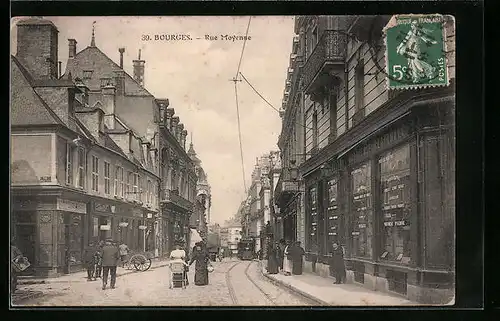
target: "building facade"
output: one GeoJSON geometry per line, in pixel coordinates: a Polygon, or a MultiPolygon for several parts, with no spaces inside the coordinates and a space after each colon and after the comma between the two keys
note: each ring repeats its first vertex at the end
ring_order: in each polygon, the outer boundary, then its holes
{"type": "Polygon", "coordinates": [[[175,242],[186,241],[189,234],[189,218],[194,209],[194,205],[196,197],[196,177],[194,169],[194,165],[186,151],[186,143],[187,131],[167,99],[163,98],[155,98],[145,87],[145,60],[141,58],[140,49],[137,59],[133,60],[133,74],[129,75],[123,68],[123,56],[125,48],[118,48],[119,60],[119,65],[98,48],[93,30],[90,46],[78,52],[76,39],[69,39],[68,47],[69,51],[66,73],[79,76],[89,89],[89,104],[93,106],[101,102],[98,94],[103,86],[111,85],[115,87],[114,95],[107,96],[107,99],[114,102],[114,108],[105,109],[105,121],[111,121],[115,115],[121,119],[121,125],[133,131],[150,142],[152,156],[155,160],[155,172],[160,181],[156,192],[160,200],[161,212],[156,222],[157,229],[155,234],[156,254],[161,256],[168,255],[172,249],[175,242]],[[139,110],[142,117],[136,117],[139,110]]]}
{"type": "Polygon", "coordinates": [[[196,227],[199,233],[206,235],[208,228],[208,224],[210,224],[211,196],[211,190],[210,186],[208,182],[208,178],[195,151],[193,143],[191,142],[188,154],[193,162],[195,167],[195,172],[197,177],[196,190],[196,199],[198,212],[196,212],[196,217],[193,223],[195,223],[197,227],[196,227]]]}
{"type": "MultiPolygon", "coordinates": [[[[299,164],[296,187],[299,195],[303,195],[304,217],[295,227],[305,224],[305,249],[309,254],[314,247],[319,251],[318,273],[328,276],[327,265],[331,244],[336,241],[345,247],[349,282],[359,283],[374,290],[397,293],[415,301],[427,303],[441,303],[449,301],[454,292],[455,150],[454,109],[454,22],[446,17],[446,29],[450,87],[397,91],[387,90],[385,86],[385,62],[382,30],[391,17],[384,16],[298,16],[295,21],[301,67],[299,92],[303,93],[303,116],[283,120],[304,124],[304,161],[299,164]]],[[[306,269],[311,271],[311,264],[306,262],[306,269]]]]}
{"type": "Polygon", "coordinates": [[[12,198],[11,233],[20,249],[33,265],[23,273],[44,276],[54,276],[82,269],[83,249],[91,241],[97,242],[110,238],[127,243],[131,249],[139,251],[155,251],[155,221],[159,208],[157,189],[159,180],[155,170],[156,162],[152,155],[150,142],[139,137],[136,132],[121,126],[119,117],[106,118],[106,111],[114,106],[112,96],[117,88],[107,84],[94,93],[100,102],[90,106],[89,101],[89,88],[77,77],[73,79],[70,74],[61,78],[57,68],[58,56],[58,30],[52,22],[41,19],[27,19],[18,23],[17,54],[11,58],[11,194],[12,198]]]}

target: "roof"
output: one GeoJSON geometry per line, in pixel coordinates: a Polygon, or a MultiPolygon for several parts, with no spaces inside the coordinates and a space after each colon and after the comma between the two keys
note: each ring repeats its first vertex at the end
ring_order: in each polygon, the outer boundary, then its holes
{"type": "Polygon", "coordinates": [[[20,21],[15,25],[49,25],[57,29],[57,28],[53,22],[52,21],[41,18],[29,18],[20,21]]]}
{"type": "MultiPolygon", "coordinates": [[[[74,58],[69,58],[66,67],[65,74],[70,73],[74,76],[81,78],[91,91],[100,90],[101,82],[101,78],[114,78],[114,71],[122,71],[124,70],[97,47],[93,46],[89,46],[76,54],[74,58]],[[84,79],[83,74],[84,71],[92,71],[91,79],[84,79]]],[[[138,83],[126,72],[124,72],[125,78],[125,92],[127,95],[148,96],[154,96],[150,93],[138,83]]]]}
{"type": "Polygon", "coordinates": [[[32,85],[34,81],[29,73],[15,56],[11,56],[11,99],[10,103],[11,113],[11,124],[15,126],[44,125],[62,125],[63,123],[61,119],[51,110],[45,102],[35,91],[32,85]]]}

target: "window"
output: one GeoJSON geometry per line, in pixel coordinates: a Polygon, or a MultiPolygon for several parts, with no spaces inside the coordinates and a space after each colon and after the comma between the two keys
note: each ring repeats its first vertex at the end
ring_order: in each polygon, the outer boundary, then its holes
{"type": "Polygon", "coordinates": [[[79,148],[78,151],[78,187],[83,188],[85,187],[85,179],[86,175],[85,171],[86,167],[86,158],[85,151],[83,148],[79,148]]]}
{"type": "Polygon", "coordinates": [[[308,250],[314,250],[314,248],[318,246],[318,238],[317,234],[318,230],[318,207],[317,209],[318,203],[318,193],[316,187],[310,188],[308,193],[309,195],[309,199],[308,203],[309,209],[309,216],[310,220],[309,225],[309,234],[308,236],[309,240],[308,244],[309,248],[308,250]]]}
{"type": "Polygon", "coordinates": [[[96,156],[92,156],[92,191],[97,192],[98,192],[98,185],[99,169],[98,171],[99,164],[99,160],[96,156]]]}
{"type": "Polygon", "coordinates": [[[133,197],[135,199],[137,198],[138,190],[138,185],[139,177],[137,173],[133,173],[133,188],[132,193],[134,194],[133,197]]]}
{"type": "Polygon", "coordinates": [[[308,51],[309,56],[312,54],[315,48],[318,41],[318,30],[317,26],[314,26],[311,32],[311,36],[309,40],[308,47],[309,48],[308,51]]]}
{"type": "Polygon", "coordinates": [[[92,236],[95,238],[99,236],[99,232],[100,228],[99,223],[99,218],[97,217],[93,217],[93,232],[92,236]]]}
{"type": "Polygon", "coordinates": [[[359,113],[364,116],[364,64],[363,60],[360,60],[355,68],[355,103],[356,113],[360,112],[359,113]]]}
{"type": "Polygon", "coordinates": [[[105,194],[110,194],[111,189],[110,182],[110,163],[105,161],[104,164],[104,190],[105,194]]]}
{"type": "Polygon", "coordinates": [[[120,172],[121,168],[120,166],[116,166],[115,168],[114,183],[114,196],[119,196],[120,190],[119,182],[120,176],[120,172]]]}
{"type": "Polygon", "coordinates": [[[142,197],[144,190],[143,181],[141,177],[142,176],[138,176],[138,193],[137,197],[138,195],[138,200],[142,202],[143,201],[142,197]]]}
{"type": "Polygon", "coordinates": [[[313,114],[312,125],[312,132],[313,130],[312,136],[312,140],[313,148],[316,148],[318,145],[318,118],[317,113],[315,110],[313,114]]]}
{"type": "MultiPolygon", "coordinates": [[[[338,184],[336,179],[332,179],[328,181],[328,198],[327,219],[328,225],[327,223],[328,234],[327,238],[329,247],[332,243],[340,241],[339,239],[340,235],[342,235],[339,231],[342,225],[342,220],[341,213],[338,207],[338,184]]],[[[328,246],[328,252],[330,249],[328,246]]]]}
{"type": "Polygon", "coordinates": [[[91,70],[84,70],[83,73],[83,80],[88,80],[92,78],[93,71],[91,70]]]}
{"type": "Polygon", "coordinates": [[[330,110],[330,136],[333,142],[337,135],[337,96],[335,92],[331,90],[328,97],[329,97],[328,101],[330,110]]]}
{"type": "Polygon", "coordinates": [[[152,184],[150,180],[148,180],[147,183],[146,200],[147,204],[151,204],[152,202],[152,184]]]}
{"type": "Polygon", "coordinates": [[[408,263],[410,258],[410,250],[409,246],[410,236],[410,227],[409,223],[410,207],[410,192],[409,187],[410,181],[409,144],[382,155],[379,160],[380,176],[381,211],[383,216],[383,240],[380,258],[399,262],[408,263]]]}
{"type": "Polygon", "coordinates": [[[66,174],[66,184],[70,184],[69,185],[73,184],[73,159],[74,147],[69,144],[66,144],[66,164],[65,168],[66,174]]]}
{"type": "Polygon", "coordinates": [[[351,182],[352,204],[350,216],[350,224],[353,255],[360,257],[371,257],[372,253],[372,206],[371,183],[371,167],[370,163],[366,163],[351,172],[351,182]]]}
{"type": "Polygon", "coordinates": [[[125,193],[127,198],[130,196],[131,190],[132,179],[133,179],[132,175],[133,173],[129,171],[127,173],[127,180],[125,193]]]}
{"type": "Polygon", "coordinates": [[[120,196],[123,197],[124,197],[125,193],[125,185],[124,174],[124,170],[121,166],[120,171],[120,196]]]}

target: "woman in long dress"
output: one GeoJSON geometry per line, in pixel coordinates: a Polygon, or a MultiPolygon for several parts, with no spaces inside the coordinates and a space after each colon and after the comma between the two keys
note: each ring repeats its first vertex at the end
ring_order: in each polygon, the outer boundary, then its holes
{"type": "Polygon", "coordinates": [[[277,274],[278,272],[278,264],[277,253],[279,249],[276,244],[271,243],[269,247],[268,254],[267,270],[269,274],[277,274]]]}
{"type": "Polygon", "coordinates": [[[198,245],[193,253],[192,257],[189,264],[190,266],[196,260],[195,269],[195,285],[201,286],[208,285],[208,273],[209,255],[207,251],[200,245],[198,245]]]}
{"type": "Polygon", "coordinates": [[[333,245],[332,257],[330,263],[330,268],[334,274],[335,280],[335,284],[338,284],[345,283],[346,273],[344,258],[344,251],[342,246],[341,246],[336,242],[334,242],[333,245]]]}
{"type": "Polygon", "coordinates": [[[300,275],[302,274],[303,266],[303,258],[305,254],[304,250],[301,246],[301,242],[297,241],[293,247],[291,255],[292,255],[292,273],[295,275],[300,275]]]}
{"type": "Polygon", "coordinates": [[[292,269],[292,264],[291,249],[292,247],[289,241],[287,244],[284,249],[283,257],[284,257],[283,267],[283,271],[286,276],[291,275],[292,269]]]}
{"type": "Polygon", "coordinates": [[[171,252],[170,257],[171,263],[175,262],[179,262],[180,263],[185,264],[185,272],[186,270],[185,276],[185,281],[187,286],[189,283],[187,275],[188,267],[186,261],[187,256],[185,250],[183,250],[180,244],[176,244],[175,249],[171,252]]]}

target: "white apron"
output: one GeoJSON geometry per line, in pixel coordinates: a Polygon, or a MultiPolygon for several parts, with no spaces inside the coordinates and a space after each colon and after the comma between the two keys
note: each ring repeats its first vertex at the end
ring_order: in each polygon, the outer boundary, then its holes
{"type": "Polygon", "coordinates": [[[286,246],[284,252],[283,268],[283,272],[287,273],[291,273],[292,271],[292,261],[287,258],[288,252],[288,246],[286,246]]]}

